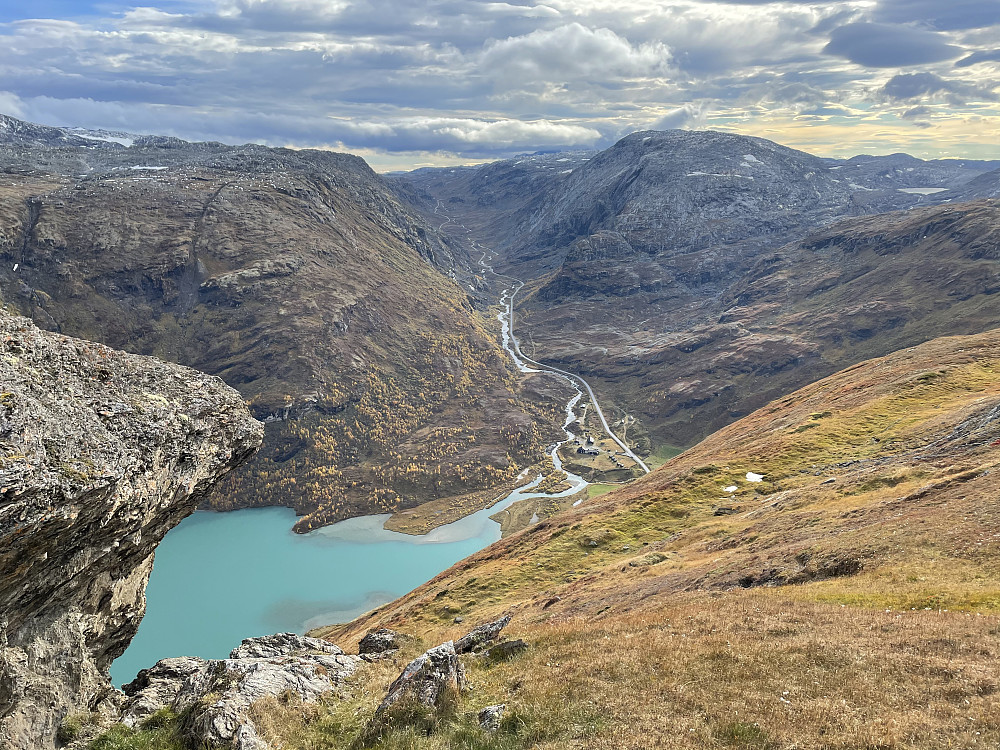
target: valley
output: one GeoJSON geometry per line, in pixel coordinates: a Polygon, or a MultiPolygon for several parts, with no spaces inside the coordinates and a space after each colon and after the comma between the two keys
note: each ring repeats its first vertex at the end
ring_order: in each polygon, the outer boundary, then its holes
{"type": "Polygon", "coordinates": [[[643,455],[659,446],[688,446],[786,392],[856,362],[949,333],[984,331],[1000,324],[993,296],[996,205],[983,187],[997,171],[995,162],[923,161],[902,155],[825,161],[751,137],[679,132],[634,134],[602,153],[538,155],[462,170],[422,170],[396,177],[425,192],[424,208],[444,204],[477,243],[497,236],[498,270],[525,279],[517,304],[524,349],[530,356],[585,377],[617,418],[632,417],[643,455]],[[926,194],[915,185],[943,186],[945,190],[926,194]]]}
{"type": "Polygon", "coordinates": [[[637,131],[604,150],[540,153],[473,167],[426,168],[381,177],[350,155],[48,128],[4,117],[0,131],[0,272],[4,422],[0,511],[16,522],[0,528],[10,575],[1,589],[17,619],[0,623],[0,737],[78,750],[232,748],[821,748],[988,747],[1000,742],[1000,691],[993,668],[1000,629],[995,481],[1000,430],[1000,207],[995,194],[999,163],[889,156],[824,159],[761,139],[709,131],[637,131]],[[424,686],[394,707],[390,697],[416,673],[424,686]],[[80,668],[51,670],[47,648],[80,668]]]}
{"type": "Polygon", "coordinates": [[[463,249],[448,244],[395,198],[361,159],[338,154],[186,143],[151,137],[133,144],[66,145],[54,128],[34,133],[25,125],[3,131],[21,138],[0,150],[2,222],[0,292],[5,302],[46,328],[187,364],[219,376],[240,390],[267,428],[264,448],[254,461],[228,478],[210,502],[217,509],[280,505],[296,509],[300,532],[358,515],[391,512],[435,501],[472,511],[485,506],[526,468],[544,461],[548,444],[558,435],[564,398],[560,384],[546,379],[524,382],[514,377],[490,323],[462,288],[475,278],[464,271],[463,249]]]}

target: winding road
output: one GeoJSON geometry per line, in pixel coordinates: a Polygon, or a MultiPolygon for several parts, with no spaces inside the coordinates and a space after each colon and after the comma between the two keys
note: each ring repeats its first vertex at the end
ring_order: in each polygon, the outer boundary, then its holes
{"type": "MultiPolygon", "coordinates": [[[[532,372],[523,363],[529,363],[542,371],[554,373],[569,380],[576,386],[581,386],[585,389],[607,435],[622,449],[623,453],[634,461],[647,475],[652,470],[611,429],[591,387],[582,376],[538,361],[524,355],[520,348],[519,342],[514,333],[514,297],[524,287],[524,282],[506,274],[499,274],[485,261],[489,249],[472,239],[472,249],[478,249],[483,253],[478,263],[484,272],[489,272],[495,276],[509,279],[515,283],[514,288],[505,290],[501,296],[501,304],[506,300],[506,321],[502,313],[500,319],[504,326],[504,346],[522,372],[532,372]]],[[[447,224],[452,223],[471,234],[468,227],[455,221],[441,210],[442,202],[439,198],[433,211],[445,219],[439,227],[439,231],[447,224]]]]}
{"type": "Polygon", "coordinates": [[[562,369],[539,362],[527,356],[521,351],[518,340],[514,333],[514,299],[517,293],[524,286],[523,282],[518,281],[517,285],[513,290],[509,290],[509,296],[507,300],[507,325],[509,333],[511,347],[518,358],[544,371],[552,372],[569,379],[575,383],[583,386],[606,433],[621,449],[630,458],[648,474],[651,470],[628,446],[625,442],[617,437],[610,427],[591,387],[583,377],[562,369]]]}

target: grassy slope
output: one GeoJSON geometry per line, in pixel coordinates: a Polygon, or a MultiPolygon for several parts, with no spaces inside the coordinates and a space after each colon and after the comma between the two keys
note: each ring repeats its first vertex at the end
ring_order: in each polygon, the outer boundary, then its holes
{"type": "MultiPolygon", "coordinates": [[[[995,665],[1000,649],[1000,528],[995,477],[1000,450],[1000,330],[976,336],[945,338],[850,368],[788,396],[709,437],[644,480],[542,522],[466,560],[409,595],[348,625],[325,628],[322,634],[347,646],[368,629],[382,624],[417,634],[428,645],[459,634],[471,623],[512,611],[511,634],[533,642],[532,651],[511,664],[474,668],[475,689],[461,708],[506,701],[521,722],[488,746],[539,747],[992,747],[1000,743],[1000,684],[995,665]],[[758,485],[741,479],[748,470],[766,475],[758,485]],[[740,487],[731,499],[720,489],[732,482],[740,487]],[[714,515],[723,506],[736,513],[714,515]],[[466,624],[451,623],[460,612],[466,624]]],[[[317,740],[319,728],[343,706],[304,725],[283,712],[273,732],[299,737],[291,746],[338,747],[353,730],[347,721],[340,739],[317,740]]],[[[388,747],[456,747],[462,716],[427,739],[395,737],[388,747]]],[[[382,686],[372,675],[353,708],[362,716],[382,686]]]]}

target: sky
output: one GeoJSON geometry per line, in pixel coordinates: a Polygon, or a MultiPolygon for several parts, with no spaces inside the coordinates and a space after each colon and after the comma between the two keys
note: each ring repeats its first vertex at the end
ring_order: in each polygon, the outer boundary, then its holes
{"type": "Polygon", "coordinates": [[[38,123],[172,135],[186,139],[334,149],[359,153],[378,169],[473,163],[534,151],[605,148],[628,133],[643,129],[706,128],[759,136],[825,156],[904,151],[921,157],[1000,158],[1000,0],[874,0],[831,2],[680,0],[150,0],[147,6],[80,0],[0,0],[0,112],[38,123]]]}

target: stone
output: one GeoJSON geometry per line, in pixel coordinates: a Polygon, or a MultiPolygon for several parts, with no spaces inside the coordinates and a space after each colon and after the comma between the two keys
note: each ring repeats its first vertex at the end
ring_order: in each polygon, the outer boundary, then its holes
{"type": "Polygon", "coordinates": [[[203,659],[195,657],[175,657],[161,660],[151,667],[141,670],[133,681],[123,687],[124,693],[129,696],[120,721],[128,726],[136,726],[143,719],[160,709],[171,705],[188,678],[204,670],[208,662],[203,659]]]}
{"type": "Polygon", "coordinates": [[[511,618],[507,615],[497,620],[480,625],[458,640],[453,643],[456,653],[467,653],[479,650],[486,645],[496,639],[501,631],[507,626],[511,618]]]}
{"type": "Polygon", "coordinates": [[[339,655],[344,653],[338,646],[323,640],[291,633],[282,633],[267,636],[244,639],[241,644],[230,653],[230,659],[263,658],[288,655],[301,652],[324,653],[339,655]]]}
{"type": "Polygon", "coordinates": [[[400,648],[404,639],[403,635],[386,627],[368,632],[360,641],[358,647],[358,654],[364,657],[377,657],[392,654],[400,648]]]}
{"type": "Polygon", "coordinates": [[[391,707],[405,698],[411,698],[424,706],[437,707],[449,696],[456,696],[465,685],[465,678],[463,669],[452,640],[427,651],[409,664],[391,685],[385,697],[376,710],[373,721],[377,723],[391,707]]]}
{"type": "Polygon", "coordinates": [[[251,705],[262,698],[294,695],[304,702],[312,702],[344,686],[344,681],[364,663],[359,657],[347,655],[330,642],[286,633],[269,636],[247,639],[225,660],[206,660],[190,658],[166,659],[143,671],[124,690],[127,696],[121,722],[133,726],[158,709],[166,707],[178,714],[184,714],[183,733],[193,745],[223,746],[244,750],[265,750],[268,746],[258,735],[250,714],[251,705]]]}
{"type": "Polygon", "coordinates": [[[55,733],[65,717],[85,713],[117,716],[122,695],[112,687],[107,669],[133,638],[145,609],[145,589],[152,566],[154,550],[164,535],[204,501],[210,489],[223,475],[248,459],[262,442],[262,425],[252,418],[241,396],[218,378],[146,357],[120,352],[102,345],[42,331],[25,319],[0,312],[0,453],[9,457],[0,467],[0,656],[0,746],[8,750],[43,750],[54,747],[55,733]]]}
{"type": "Polygon", "coordinates": [[[480,726],[484,731],[491,732],[496,732],[499,728],[503,717],[506,712],[506,704],[498,704],[496,705],[488,706],[481,710],[478,715],[478,721],[480,726]]]}

